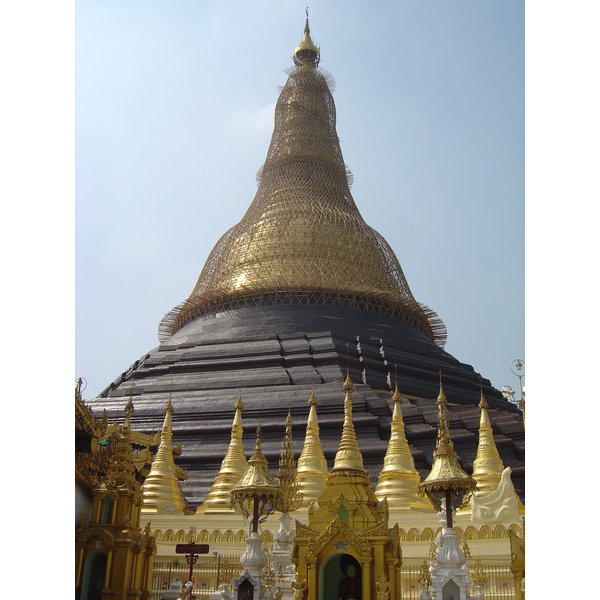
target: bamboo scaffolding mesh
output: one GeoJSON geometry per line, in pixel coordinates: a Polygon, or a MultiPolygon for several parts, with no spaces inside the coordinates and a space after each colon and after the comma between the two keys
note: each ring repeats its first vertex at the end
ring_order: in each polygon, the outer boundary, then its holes
{"type": "Polygon", "coordinates": [[[255,198],[241,221],[222,236],[209,255],[195,287],[189,298],[166,315],[159,327],[159,339],[163,341],[194,319],[218,311],[241,307],[286,304],[334,305],[370,311],[396,318],[413,326],[442,347],[446,340],[446,327],[434,312],[414,299],[396,256],[384,238],[364,222],[350,192],[351,175],[344,162],[336,130],[336,112],[331,90],[333,78],[318,66],[319,53],[297,49],[294,58],[295,66],[287,70],[289,76],[276,104],[274,130],[266,159],[257,176],[258,188],[255,198]]]}

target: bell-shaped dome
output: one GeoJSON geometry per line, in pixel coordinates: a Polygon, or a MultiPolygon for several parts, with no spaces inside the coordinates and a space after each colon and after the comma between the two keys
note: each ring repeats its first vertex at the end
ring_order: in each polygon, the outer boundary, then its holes
{"type": "Polygon", "coordinates": [[[319,57],[310,37],[307,23],[303,40],[294,53],[295,66],[288,70],[289,77],[276,103],[274,130],[255,198],[241,221],[224,234],[214,247],[189,298],[165,317],[159,329],[159,338],[163,341],[193,319],[213,312],[242,307],[281,304],[300,304],[340,306],[391,316],[411,325],[443,347],[446,334],[445,327],[435,314],[414,299],[396,256],[385,240],[362,219],[350,192],[347,173],[336,130],[336,111],[328,80],[328,74],[318,67],[319,57]]]}

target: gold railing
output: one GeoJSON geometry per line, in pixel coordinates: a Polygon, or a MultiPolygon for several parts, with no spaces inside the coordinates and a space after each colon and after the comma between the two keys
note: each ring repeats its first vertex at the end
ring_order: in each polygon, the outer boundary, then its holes
{"type": "MultiPolygon", "coordinates": [[[[216,557],[198,557],[198,561],[193,569],[194,583],[194,600],[207,600],[210,594],[215,592],[220,584],[229,583],[240,575],[241,569],[238,556],[220,556],[216,557]]],[[[514,579],[509,567],[505,565],[483,564],[483,573],[486,581],[483,587],[484,599],[489,600],[514,600],[515,596],[514,579]]],[[[152,589],[152,600],[159,600],[177,578],[183,585],[189,578],[189,567],[183,559],[173,561],[155,561],[153,570],[152,589]]],[[[422,590],[419,580],[420,566],[406,565],[401,568],[401,582],[402,600],[418,600],[422,590]]]]}
{"type": "MultiPolygon", "coordinates": [[[[207,599],[209,595],[217,590],[219,585],[223,583],[230,583],[231,579],[238,577],[241,569],[238,556],[228,556],[206,557],[199,556],[198,560],[193,569],[194,585],[194,596],[195,600],[207,599]]],[[[151,592],[153,600],[160,600],[176,579],[183,584],[189,580],[189,565],[184,560],[158,561],[154,562],[151,592]]]]}

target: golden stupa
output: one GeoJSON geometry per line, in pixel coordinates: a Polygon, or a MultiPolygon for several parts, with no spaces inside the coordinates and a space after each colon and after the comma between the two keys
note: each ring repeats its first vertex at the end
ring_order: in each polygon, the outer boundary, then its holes
{"type": "Polygon", "coordinates": [[[446,329],[437,315],[414,299],[397,258],[383,237],[364,221],[351,195],[347,172],[336,131],[336,112],[326,73],[319,69],[320,52],[312,41],[307,19],[303,40],[293,53],[295,68],[289,70],[289,77],[276,103],[274,132],[261,173],[257,193],[242,220],[223,235],[212,250],[189,298],[165,316],[159,328],[159,339],[164,340],[195,318],[214,311],[250,306],[302,304],[348,307],[390,316],[410,324],[441,346],[446,340],[446,329]]]}

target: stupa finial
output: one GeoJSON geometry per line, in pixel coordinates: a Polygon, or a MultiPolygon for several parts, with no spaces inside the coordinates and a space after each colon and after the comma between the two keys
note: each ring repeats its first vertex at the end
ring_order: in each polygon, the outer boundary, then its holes
{"type": "Polygon", "coordinates": [[[168,401],[165,410],[165,419],[163,425],[162,432],[171,432],[173,407],[171,401],[171,394],[169,393],[168,401]]]}
{"type": "Polygon", "coordinates": [[[130,422],[131,416],[134,410],[134,407],[132,399],[132,389],[130,392],[130,397],[124,409],[126,414],[125,424],[124,422],[123,429],[131,430],[130,429],[130,422]]]}
{"type": "Polygon", "coordinates": [[[317,66],[320,60],[320,49],[314,43],[311,38],[308,14],[308,7],[305,8],[306,20],[304,30],[304,35],[302,40],[298,47],[294,50],[293,57],[294,63],[299,67],[306,65],[317,66]]]}

